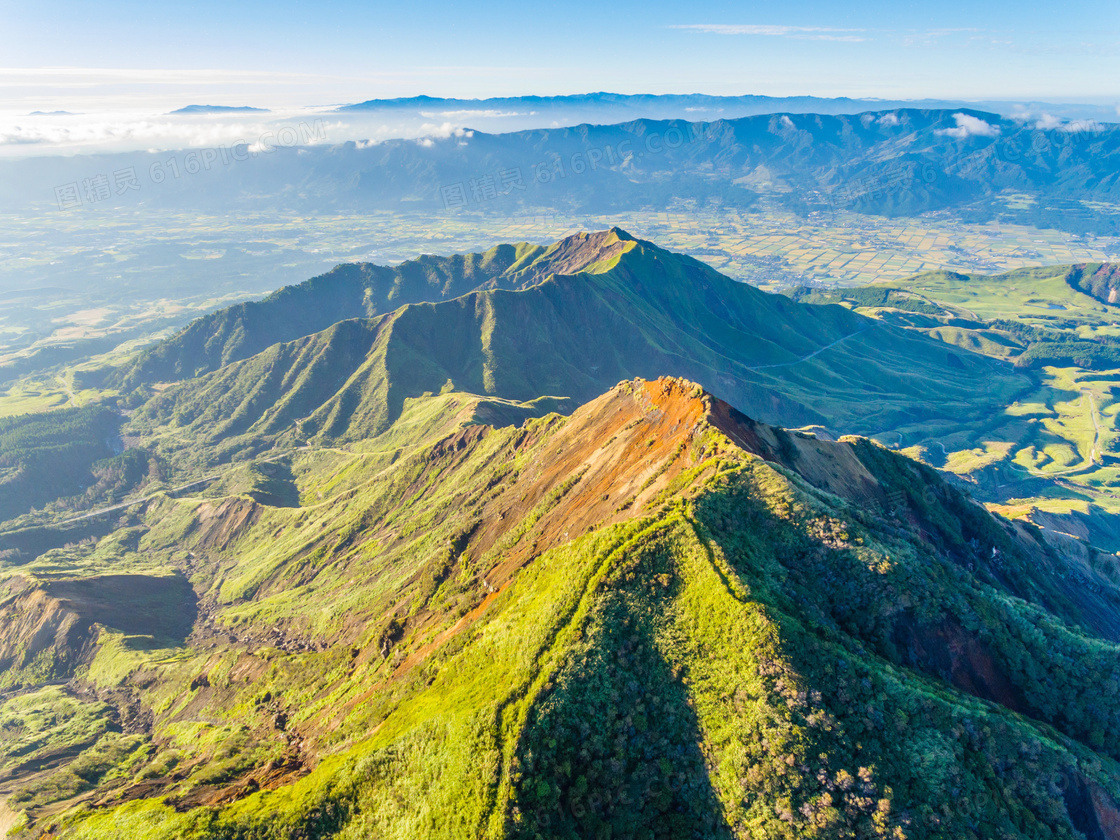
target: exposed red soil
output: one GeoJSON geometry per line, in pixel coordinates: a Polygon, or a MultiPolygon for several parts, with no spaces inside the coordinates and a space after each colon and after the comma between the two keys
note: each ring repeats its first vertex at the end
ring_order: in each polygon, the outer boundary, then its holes
{"type": "Polygon", "coordinates": [[[450,639],[466,630],[485,614],[491,605],[504,590],[508,583],[503,588],[487,595],[480,604],[461,618],[453,625],[440,633],[432,640],[414,651],[398,666],[393,675],[394,679],[401,677],[450,639]]]}
{"type": "MultiPolygon", "coordinates": [[[[307,774],[309,768],[295,755],[287,755],[253,770],[226,784],[220,785],[206,785],[195,788],[185,795],[166,799],[167,803],[180,812],[202,806],[211,807],[229,804],[260,790],[270,790],[293,783],[307,774]]],[[[158,795],[159,785],[152,785],[144,789],[146,782],[122,792],[121,801],[158,795]]]]}
{"type": "Polygon", "coordinates": [[[1072,824],[1089,840],[1120,840],[1120,809],[1108,793],[1100,785],[1078,773],[1062,780],[1064,791],[1064,802],[1072,824]]]}
{"type": "Polygon", "coordinates": [[[920,624],[904,618],[896,624],[894,641],[911,665],[940,677],[968,694],[997,703],[1022,714],[1031,715],[1032,710],[1028,700],[999,666],[985,644],[956,623],[946,620],[933,624],[920,624]]]}
{"type": "MultiPolygon", "coordinates": [[[[517,451],[533,451],[532,465],[486,504],[465,548],[475,557],[484,556],[535,512],[540,516],[485,572],[485,581],[495,593],[507,585],[515,571],[543,553],[589,531],[642,515],[683,471],[716,452],[724,435],[735,447],[801,473],[814,484],[855,501],[886,500],[877,481],[846,444],[820,440],[757,423],[684,379],[663,378],[623,383],[577,410],[551,436],[542,427],[524,435],[516,444],[517,451]],[[723,435],[705,435],[716,430],[723,435]]],[[[486,427],[470,427],[448,438],[432,449],[431,469],[455,470],[454,458],[465,458],[473,445],[492,431],[486,427]]],[[[480,618],[494,598],[493,593],[464,617],[408,656],[394,671],[394,678],[401,678],[430,654],[480,618]]],[[[423,635],[445,618],[422,613],[410,622],[409,633],[423,635]]]]}
{"type": "Polygon", "coordinates": [[[23,577],[11,578],[0,591],[0,669],[21,668],[50,648],[55,655],[55,678],[65,678],[88,657],[97,634],[96,625],[103,625],[126,633],[157,636],[166,639],[182,639],[189,632],[195,616],[195,593],[183,578],[134,575],[108,575],[39,583],[23,577]]]}
{"type": "Polygon", "coordinates": [[[224,550],[258,519],[262,507],[252,500],[241,498],[227,498],[219,503],[205,502],[198,507],[195,535],[201,548],[224,550]]]}
{"type": "Polygon", "coordinates": [[[1099,785],[1090,784],[1090,793],[1096,825],[1102,836],[1108,840],[1120,840],[1120,809],[1112,799],[1099,785]]]}
{"type": "Polygon", "coordinates": [[[556,249],[549,254],[546,259],[548,270],[555,274],[572,275],[584,270],[591,265],[617,256],[634,245],[629,235],[616,229],[589,233],[580,233],[566,238],[557,243],[556,249]]]}
{"type": "Polygon", "coordinates": [[[28,664],[43,651],[54,647],[59,671],[55,676],[64,676],[83,659],[84,653],[91,641],[88,624],[84,624],[78,614],[30,580],[16,576],[7,582],[2,591],[0,603],[0,669],[20,668],[28,664]]]}

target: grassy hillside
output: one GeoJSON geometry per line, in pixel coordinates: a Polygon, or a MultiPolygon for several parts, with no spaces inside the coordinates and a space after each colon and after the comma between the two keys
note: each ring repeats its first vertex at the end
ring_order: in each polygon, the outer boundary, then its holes
{"type": "Polygon", "coordinates": [[[130,432],[172,447],[180,440],[195,448],[201,440],[221,447],[220,459],[240,449],[286,441],[352,441],[384,434],[399,417],[406,400],[450,391],[524,402],[546,395],[583,403],[622,378],[670,373],[689,377],[763,420],[790,426],[821,424],[843,432],[871,433],[933,418],[955,423],[1006,403],[1029,382],[1007,366],[834,307],[803,306],[728,279],[699,262],[613,230],[558,242],[534,263],[558,269],[525,289],[476,291],[453,300],[405,306],[377,318],[342,321],[312,336],[273,346],[251,358],[167,389],[136,412],[130,432]],[[563,264],[549,257],[556,252],[570,255],[563,264]]]}
{"type": "MultiPolygon", "coordinates": [[[[1107,496],[1112,407],[1098,372],[1020,363],[1034,341],[1096,342],[1112,328],[1095,266],[989,278],[937,274],[826,299],[806,291],[802,303],[736,283],[700,263],[611,230],[540,247],[504,246],[474,257],[421,261],[390,276],[353,268],[198,323],[141,360],[128,374],[156,394],[127,418],[105,408],[5,420],[0,443],[16,459],[98,440],[103,422],[133,448],[85,468],[97,483],[53,504],[54,521],[0,532],[0,815],[25,840],[37,837],[248,840],[393,837],[1106,837],[1120,821],[1120,720],[1112,712],[1120,684],[1120,562],[1089,543],[995,516],[929,467],[864,438],[830,436],[862,430],[967,477],[1001,477],[1011,461],[1043,489],[1077,477],[1090,506],[1107,496]],[[371,308],[280,344],[269,339],[276,323],[299,332],[358,303],[371,308]],[[115,501],[132,488],[129,500],[72,523],[64,508],[115,501]],[[719,395],[765,420],[818,427],[820,438],[751,420],[719,395]],[[166,386],[152,371],[188,377],[195,352],[204,374],[166,386]],[[702,382],[653,376],[667,370],[702,382]]],[[[1003,497],[1001,510],[1018,517],[1020,497],[1003,497]]]]}
{"type": "MultiPolygon", "coordinates": [[[[242,494],[155,500],[144,507],[137,526],[3,570],[9,608],[72,628],[47,646],[66,689],[39,688],[0,701],[0,795],[37,831],[76,838],[485,837],[1059,837],[1104,836],[1120,801],[1117,722],[1109,712],[1119,685],[1120,569],[1109,555],[1060,553],[1029,527],[994,518],[923,466],[862,439],[831,443],[758,424],[686,381],[625,382],[564,418],[553,415],[514,428],[469,427],[435,444],[387,451],[303,450],[286,463],[298,501],[275,505],[242,494]],[[145,602],[106,616],[99,600],[121,574],[150,583],[128,589],[145,602]],[[191,634],[165,618],[189,615],[191,634]],[[181,601],[183,579],[196,597],[181,601]]],[[[39,626],[6,624],[4,642],[17,648],[39,626]]]]}
{"type": "Polygon", "coordinates": [[[198,319],[178,334],[140,355],[138,361],[116,377],[125,390],[154,382],[191,378],[256,354],[270,346],[321,331],[339,321],[354,318],[368,318],[413,303],[451,299],[481,288],[521,288],[532,285],[555,271],[576,271],[584,267],[579,261],[580,239],[559,242],[550,247],[525,244],[499,245],[485,252],[447,257],[425,256],[391,267],[363,263],[339,265],[330,272],[297,285],[282,288],[260,301],[239,304],[198,319]]]}
{"type": "Polygon", "coordinates": [[[1024,269],[993,276],[935,272],[900,281],[856,289],[829,291],[802,289],[792,295],[801,302],[844,305],[856,311],[971,351],[1007,361],[1029,374],[1035,385],[1006,408],[983,421],[899,429],[895,437],[880,437],[972,481],[985,500],[1113,550],[1120,549],[1112,519],[1120,510],[1115,492],[1120,485],[1120,440],[1116,383],[1120,378],[1120,309],[1110,299],[1117,269],[1113,265],[1092,264],[1024,269]]]}
{"type": "Polygon", "coordinates": [[[62,497],[81,497],[86,490],[90,499],[99,497],[100,484],[114,484],[129,467],[133,456],[117,459],[121,446],[118,438],[122,420],[118,413],[105,406],[60,409],[47,415],[23,415],[11,418],[0,418],[0,522],[6,521],[62,497]]]}

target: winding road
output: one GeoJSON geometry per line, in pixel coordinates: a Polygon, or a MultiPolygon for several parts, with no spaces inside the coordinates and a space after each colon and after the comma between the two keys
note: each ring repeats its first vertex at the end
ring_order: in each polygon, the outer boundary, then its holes
{"type": "Polygon", "coordinates": [[[755,366],[744,368],[750,371],[791,366],[806,361],[847,340],[867,331],[873,325],[869,324],[855,332],[844,336],[798,359],[787,362],[755,366]]]}
{"type": "Polygon", "coordinates": [[[130,507],[134,505],[149,501],[161,495],[172,494],[214,481],[222,476],[217,475],[201,479],[178,487],[162,490],[147,496],[125,501],[112,506],[103,508],[69,519],[54,523],[48,523],[53,527],[68,525],[130,507]]]}
{"type": "MultiPolygon", "coordinates": [[[[251,462],[240,462],[231,466],[228,470],[172,488],[166,488],[145,496],[125,501],[61,521],[40,523],[29,527],[57,527],[69,525],[131,507],[135,505],[150,501],[162,495],[175,494],[205,484],[215,481],[234,469],[242,467],[251,462]]],[[[291,454],[309,448],[305,446],[275,454],[268,458],[262,459],[254,463],[270,463],[291,454]]]]}

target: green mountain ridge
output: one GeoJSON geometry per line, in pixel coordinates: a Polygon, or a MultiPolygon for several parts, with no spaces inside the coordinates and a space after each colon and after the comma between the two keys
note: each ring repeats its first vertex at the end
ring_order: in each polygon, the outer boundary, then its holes
{"type": "Polygon", "coordinates": [[[554,272],[574,272],[587,267],[586,259],[605,257],[622,243],[607,247],[601,242],[610,235],[610,231],[565,240],[548,247],[527,244],[499,245],[483,253],[446,257],[424,256],[392,268],[366,263],[339,265],[326,274],[278,290],[262,300],[235,305],[196,320],[177,335],[142,354],[134,366],[120,378],[124,388],[152,381],[169,381],[190,378],[253,355],[278,342],[293,340],[322,330],[339,321],[358,317],[369,318],[407,304],[449,299],[484,288],[520,289],[531,286],[554,272]]]}
{"type": "MultiPolygon", "coordinates": [[[[154,395],[123,420],[124,455],[90,466],[99,481],[116,488],[142,472],[142,497],[52,535],[49,521],[0,554],[0,820],[17,823],[16,838],[237,840],[397,837],[1120,838],[1120,561],[1085,542],[993,514],[933,468],[848,431],[908,438],[964,427],[980,437],[1020,417],[1040,374],[947,330],[995,338],[989,321],[1012,293],[1038,315],[1013,330],[1104,329],[1105,303],[1077,288],[1068,266],[993,279],[948,274],[916,278],[923,284],[852,290],[836,301],[796,301],[735,282],[699,262],[610,229],[543,246],[499,246],[481,255],[424,259],[393,269],[352,266],[197,321],[117,375],[154,395]],[[820,437],[762,422],[818,426],[820,437]],[[1045,295],[1062,294],[1068,310],[1054,315],[1045,295]]],[[[9,461],[60,445],[47,416],[10,422],[9,461]]],[[[100,413],[81,410],[61,438],[98,442],[100,413]]],[[[1097,423],[1097,391],[1079,395],[1097,423]]]]}
{"type": "MultiPolygon", "coordinates": [[[[843,432],[872,433],[935,416],[956,421],[1000,406],[1028,383],[1003,364],[834,307],[804,306],[729,279],[701,263],[613,230],[569,238],[541,251],[509,250],[489,264],[525,267],[486,282],[495,286],[443,301],[408,304],[378,317],[343,320],[313,335],[280,344],[192,380],[174,385],[145,404],[132,419],[132,432],[142,435],[169,428],[171,437],[222,443],[224,453],[263,441],[315,439],[349,442],[385,433],[402,414],[406,401],[449,391],[526,402],[545,396],[585,403],[621,379],[672,374],[692,379],[764,421],[792,427],[819,424],[843,432]]],[[[200,341],[211,324],[242,324],[243,308],[200,321],[144,358],[137,370],[158,356],[169,360],[200,341]]],[[[252,311],[265,321],[281,310],[282,291],[252,311]]],[[[314,283],[291,294],[315,297],[314,283]]],[[[224,330],[215,333],[215,344],[228,348],[224,330]]]]}
{"type": "Polygon", "coordinates": [[[655,837],[1110,837],[1120,813],[1120,720],[1111,711],[1120,687],[1120,569],[1111,555],[1065,553],[1031,526],[994,517],[924,466],[861,438],[830,442],[757,423],[685,380],[626,381],[572,412],[503,428],[471,426],[432,444],[366,452],[316,448],[294,452],[273,478],[292,482],[299,502],[280,505],[227,493],[152,501],[125,527],[95,544],[58,549],[5,574],[2,609],[28,620],[3,622],[0,654],[11,657],[0,705],[0,796],[29,819],[29,831],[78,838],[655,837]],[[124,575],[152,582],[124,590],[115,616],[98,606],[124,575]],[[167,614],[191,615],[192,632],[167,624],[167,614]]]}

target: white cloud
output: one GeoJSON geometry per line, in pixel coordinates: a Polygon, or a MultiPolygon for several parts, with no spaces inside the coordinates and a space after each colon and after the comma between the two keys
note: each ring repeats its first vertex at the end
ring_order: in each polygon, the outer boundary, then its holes
{"type": "Polygon", "coordinates": [[[944,129],[939,129],[935,132],[940,135],[953,137],[957,139],[963,139],[974,136],[981,137],[997,137],[1001,132],[1001,128],[997,125],[993,125],[979,118],[963,113],[957,113],[953,115],[957,124],[956,128],[944,129]]]}
{"type": "Polygon", "coordinates": [[[360,114],[331,119],[315,112],[277,112],[231,116],[203,115],[196,118],[172,117],[157,114],[107,113],[101,115],[28,117],[24,114],[6,114],[0,110],[0,158],[34,155],[85,153],[152,149],[161,150],[228,147],[239,144],[252,145],[254,151],[266,151],[274,146],[306,146],[361,141],[361,149],[391,139],[417,139],[425,137],[469,139],[472,135],[459,123],[448,121],[425,121],[414,117],[388,120],[360,114]]]}
{"type": "Polygon", "coordinates": [[[1097,132],[1102,130],[1103,126],[1095,120],[1088,119],[1072,120],[1067,120],[1044,112],[1034,123],[1034,128],[1042,131],[1055,130],[1072,134],[1086,132],[1097,132]]]}
{"type": "Polygon", "coordinates": [[[492,109],[480,109],[476,110],[464,109],[435,112],[420,112],[421,116],[430,119],[440,118],[461,120],[466,119],[493,119],[526,116],[532,115],[532,112],[501,111],[492,109]]]}
{"type": "Polygon", "coordinates": [[[427,123],[420,126],[419,134],[424,137],[443,139],[452,137],[467,138],[473,137],[473,130],[467,130],[448,121],[438,125],[427,123]]]}
{"type": "Polygon", "coordinates": [[[0,127],[0,145],[23,144],[42,144],[66,148],[110,146],[120,144],[139,144],[143,145],[171,143],[182,148],[210,146],[233,142],[240,139],[253,139],[262,133],[264,127],[235,123],[218,124],[210,123],[188,124],[154,119],[116,120],[93,120],[67,121],[58,119],[30,124],[19,124],[0,127]]]}
{"type": "Polygon", "coordinates": [[[679,24],[668,28],[724,35],[746,35],[794,38],[804,40],[819,40],[853,42],[859,42],[867,39],[861,34],[866,30],[841,28],[748,24],[679,24]]]}
{"type": "Polygon", "coordinates": [[[782,115],[780,119],[781,126],[787,129],[791,129],[795,128],[795,125],[791,118],[787,115],[782,115]]]}
{"type": "Polygon", "coordinates": [[[978,33],[982,30],[969,27],[958,27],[956,28],[938,28],[920,31],[909,31],[899,34],[901,46],[908,47],[916,46],[931,47],[941,46],[941,39],[957,36],[969,35],[968,40],[976,40],[981,37],[971,33],[978,33]]]}
{"type": "Polygon", "coordinates": [[[197,119],[176,118],[156,115],[106,114],[95,118],[89,115],[68,115],[7,119],[0,116],[0,146],[31,146],[59,151],[113,151],[151,148],[182,149],[227,146],[252,142],[260,137],[267,144],[280,135],[280,146],[313,145],[330,141],[330,134],[346,128],[343,123],[306,115],[294,114],[282,119],[274,113],[234,119],[214,119],[208,116],[197,119]]]}
{"type": "Polygon", "coordinates": [[[862,124],[866,129],[878,121],[881,126],[886,127],[893,127],[899,125],[900,121],[897,115],[893,113],[888,113],[877,118],[875,114],[868,113],[862,115],[860,119],[862,124]]]}

